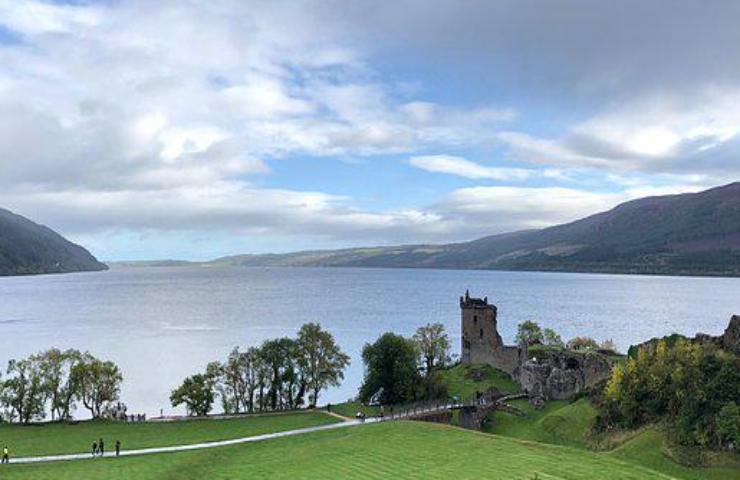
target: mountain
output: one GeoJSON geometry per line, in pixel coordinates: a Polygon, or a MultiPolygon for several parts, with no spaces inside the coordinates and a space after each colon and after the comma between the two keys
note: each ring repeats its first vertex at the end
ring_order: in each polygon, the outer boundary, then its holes
{"type": "Polygon", "coordinates": [[[304,252],[268,255],[241,255],[213,260],[206,265],[277,266],[341,266],[524,270],[697,275],[740,276],[740,182],[696,193],[643,198],[621,204],[613,209],[570,223],[547,228],[490,236],[467,242],[443,245],[417,245],[304,252]]]}
{"type": "Polygon", "coordinates": [[[61,273],[83,271],[106,270],[107,266],[101,263],[84,248],[69,241],[49,228],[35,223],[21,216],[0,208],[0,276],[52,273],[61,273]]]}

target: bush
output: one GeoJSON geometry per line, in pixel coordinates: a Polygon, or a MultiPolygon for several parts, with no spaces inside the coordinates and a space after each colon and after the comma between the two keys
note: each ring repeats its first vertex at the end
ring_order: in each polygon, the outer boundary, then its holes
{"type": "Polygon", "coordinates": [[[516,336],[516,340],[517,344],[526,343],[529,345],[536,343],[543,343],[543,333],[541,327],[536,322],[530,321],[526,321],[518,325],[518,330],[516,336]]]}
{"type": "Polygon", "coordinates": [[[722,448],[736,440],[740,425],[735,400],[740,397],[740,360],[736,355],[684,339],[677,339],[671,347],[669,342],[662,340],[645,345],[637,349],[635,357],[629,359],[626,364],[615,366],[604,390],[599,417],[596,424],[600,430],[615,428],[633,428],[652,422],[667,420],[675,440],[684,445],[696,445],[705,447],[722,448]]]}
{"type": "Polygon", "coordinates": [[[580,336],[572,339],[567,343],[567,348],[572,350],[581,351],[586,351],[595,350],[599,348],[599,344],[591,337],[580,336]]]}

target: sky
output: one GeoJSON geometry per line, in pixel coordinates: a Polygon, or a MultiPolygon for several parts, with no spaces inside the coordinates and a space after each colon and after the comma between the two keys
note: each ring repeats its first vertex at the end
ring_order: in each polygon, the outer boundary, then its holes
{"type": "Polygon", "coordinates": [[[521,229],[539,228],[576,219],[642,196],[696,191],[740,180],[740,1],[538,1],[520,0],[268,1],[222,0],[60,2],[0,0],[0,205],[54,229],[106,260],[177,259],[204,260],[224,255],[359,246],[460,241],[521,229]]]}

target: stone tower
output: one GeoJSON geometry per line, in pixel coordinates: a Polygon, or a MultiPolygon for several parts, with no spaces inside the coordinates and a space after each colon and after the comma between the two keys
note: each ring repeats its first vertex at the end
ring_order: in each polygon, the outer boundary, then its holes
{"type": "Polygon", "coordinates": [[[462,329],[461,360],[463,364],[489,364],[512,375],[518,364],[518,348],[505,346],[497,329],[497,306],[488,303],[487,296],[482,299],[470,297],[467,290],[465,296],[460,298],[462,329]]]}

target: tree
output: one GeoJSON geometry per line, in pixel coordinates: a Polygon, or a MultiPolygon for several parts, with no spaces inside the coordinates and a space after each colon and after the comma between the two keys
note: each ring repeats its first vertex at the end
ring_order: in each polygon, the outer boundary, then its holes
{"type": "Polygon", "coordinates": [[[549,328],[545,328],[542,332],[543,339],[543,343],[548,346],[562,348],[565,346],[563,341],[561,337],[558,333],[553,330],[549,328]]]}
{"type": "Polygon", "coordinates": [[[567,348],[572,350],[583,351],[595,350],[599,348],[598,343],[593,338],[584,336],[579,336],[570,340],[567,344],[567,348]]]}
{"type": "Polygon", "coordinates": [[[119,399],[120,387],[123,379],[119,367],[111,361],[103,361],[86,352],[72,368],[73,381],[77,389],[76,393],[77,397],[90,412],[93,418],[100,418],[103,408],[119,399]]]}
{"type": "Polygon", "coordinates": [[[295,382],[293,367],[293,357],[295,354],[295,341],[288,338],[282,338],[265,341],[260,348],[262,359],[269,372],[269,376],[265,379],[269,384],[266,401],[270,409],[274,410],[289,407],[289,398],[292,394],[292,388],[286,388],[286,386],[292,387],[292,382],[295,382]]]}
{"type": "Polygon", "coordinates": [[[215,399],[214,388],[214,383],[215,379],[207,374],[195,374],[185,379],[182,384],[171,393],[170,400],[173,408],[185,403],[187,415],[204,416],[211,411],[213,403],[215,399]]]}
{"type": "Polygon", "coordinates": [[[45,418],[45,411],[46,393],[44,389],[43,377],[38,363],[31,358],[19,360],[10,360],[7,369],[8,377],[2,383],[2,389],[0,400],[9,410],[8,416],[11,421],[16,417],[20,423],[28,423],[32,420],[45,418]]]}
{"type": "Polygon", "coordinates": [[[543,341],[543,334],[540,326],[536,322],[530,321],[526,321],[518,325],[518,330],[516,336],[516,340],[517,344],[525,343],[529,345],[543,341]]]}
{"type": "Polygon", "coordinates": [[[733,445],[740,445],[740,407],[733,401],[724,405],[717,415],[715,422],[719,446],[733,445]]]}
{"type": "Polygon", "coordinates": [[[75,405],[75,398],[77,394],[77,386],[72,372],[75,365],[81,360],[82,355],[79,351],[72,349],[61,351],[56,348],[52,348],[31,357],[38,363],[43,381],[43,387],[49,400],[52,421],[56,419],[65,420],[71,418],[71,413],[75,405]]]}
{"type": "Polygon", "coordinates": [[[309,405],[316,407],[320,392],[330,386],[338,386],[344,377],[344,370],[350,362],[350,357],[343,352],[335,342],[331,333],[323,330],[319,324],[313,323],[308,323],[303,325],[299,331],[297,340],[299,363],[306,383],[309,389],[309,405]]]}
{"type": "Polygon", "coordinates": [[[433,369],[443,367],[449,360],[450,343],[444,327],[441,323],[434,323],[418,328],[413,337],[425,368],[425,375],[429,377],[433,369]]]}
{"type": "Polygon", "coordinates": [[[366,368],[366,374],[360,390],[360,400],[367,402],[376,392],[381,392],[380,401],[385,404],[395,404],[413,401],[416,397],[421,381],[417,366],[418,352],[415,342],[393,333],[385,333],[372,344],[366,344],[363,350],[362,355],[366,368]]]}
{"type": "Polygon", "coordinates": [[[258,387],[259,349],[254,347],[250,348],[245,352],[240,352],[237,346],[232,351],[227,360],[221,368],[225,388],[222,395],[231,393],[232,397],[231,402],[226,402],[233,406],[233,410],[237,413],[241,411],[248,412],[254,411],[254,396],[255,392],[258,387]]]}
{"type": "Polygon", "coordinates": [[[211,380],[214,397],[218,396],[221,400],[222,411],[226,414],[231,414],[238,413],[239,407],[236,395],[232,383],[227,380],[225,368],[227,367],[227,363],[222,364],[216,360],[207,364],[205,376],[211,380]]]}

